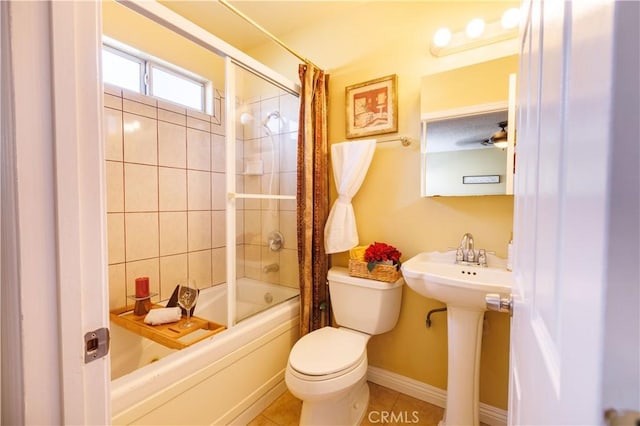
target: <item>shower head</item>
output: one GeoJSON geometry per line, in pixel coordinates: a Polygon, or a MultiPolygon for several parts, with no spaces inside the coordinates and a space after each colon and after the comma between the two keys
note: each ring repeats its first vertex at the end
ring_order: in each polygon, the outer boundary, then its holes
{"type": "Polygon", "coordinates": [[[280,118],[280,114],[278,110],[275,110],[270,113],[263,119],[262,124],[263,126],[267,126],[268,122],[273,118],[280,118]]]}

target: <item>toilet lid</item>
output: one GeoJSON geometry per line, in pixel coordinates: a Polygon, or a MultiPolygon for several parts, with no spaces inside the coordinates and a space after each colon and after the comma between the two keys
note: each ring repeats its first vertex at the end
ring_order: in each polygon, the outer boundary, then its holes
{"type": "Polygon", "coordinates": [[[297,371],[306,375],[315,376],[326,375],[345,370],[359,362],[365,353],[368,336],[341,329],[330,327],[325,327],[314,331],[302,337],[292,348],[289,358],[290,365],[297,371]]]}

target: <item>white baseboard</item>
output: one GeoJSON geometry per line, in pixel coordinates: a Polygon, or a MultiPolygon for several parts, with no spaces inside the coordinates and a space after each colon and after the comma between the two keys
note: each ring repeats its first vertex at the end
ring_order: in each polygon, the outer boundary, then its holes
{"type": "MultiPolygon", "coordinates": [[[[368,366],[368,380],[372,382],[432,404],[441,407],[445,408],[446,404],[446,391],[411,378],[376,367],[368,366]]],[[[507,411],[482,403],[480,403],[479,416],[480,422],[493,426],[503,426],[507,424],[507,411]]]]}
{"type": "Polygon", "coordinates": [[[368,380],[372,382],[432,404],[444,408],[446,404],[446,391],[413,379],[376,367],[368,366],[368,380]]]}

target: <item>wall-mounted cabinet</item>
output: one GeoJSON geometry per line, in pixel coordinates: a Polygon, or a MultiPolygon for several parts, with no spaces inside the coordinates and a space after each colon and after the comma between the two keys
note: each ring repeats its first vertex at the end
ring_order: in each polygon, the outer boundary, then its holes
{"type": "Polygon", "coordinates": [[[513,193],[514,148],[515,136],[515,90],[518,55],[498,59],[423,77],[421,89],[421,161],[422,167],[421,180],[422,196],[504,195],[513,193]]]}

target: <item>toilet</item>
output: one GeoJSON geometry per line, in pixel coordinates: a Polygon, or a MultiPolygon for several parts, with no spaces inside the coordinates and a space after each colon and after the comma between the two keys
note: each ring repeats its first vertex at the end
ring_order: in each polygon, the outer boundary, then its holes
{"type": "Polygon", "coordinates": [[[292,394],[303,401],[300,425],[357,425],[363,420],[369,402],[369,390],[367,382],[367,342],[371,336],[387,332],[394,328],[398,320],[401,302],[403,279],[390,283],[349,276],[347,268],[333,266],[328,273],[328,278],[332,307],[338,328],[326,327],[314,331],[302,337],[291,349],[285,375],[286,385],[292,394]]]}

